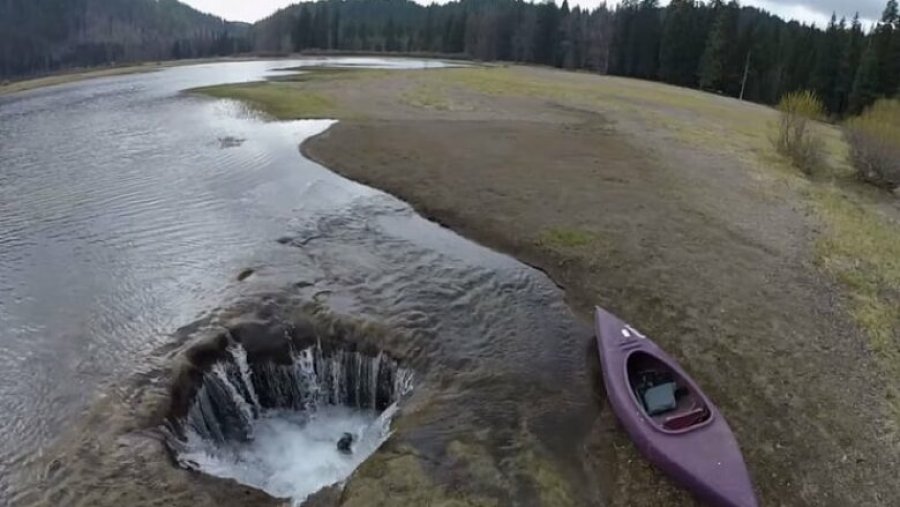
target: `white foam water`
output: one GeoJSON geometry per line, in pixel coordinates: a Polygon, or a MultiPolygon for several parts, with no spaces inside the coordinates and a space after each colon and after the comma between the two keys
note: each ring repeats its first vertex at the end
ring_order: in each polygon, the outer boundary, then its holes
{"type": "Polygon", "coordinates": [[[412,388],[412,374],[381,353],[373,357],[342,350],[325,351],[318,345],[294,353],[292,364],[263,363],[251,368],[245,351],[239,344],[228,347],[229,359],[215,363],[207,372],[186,417],[170,429],[171,443],[182,466],[222,478],[232,479],[280,498],[289,498],[297,506],[321,488],[342,482],[389,437],[391,420],[398,409],[397,401],[412,388]],[[338,450],[337,443],[346,432],[354,436],[350,454],[338,450]]]}
{"type": "Polygon", "coordinates": [[[284,409],[265,411],[254,423],[252,441],[240,443],[230,442],[222,446],[215,446],[194,434],[188,436],[188,451],[181,454],[179,460],[202,472],[222,478],[233,479],[243,484],[260,489],[275,497],[291,499],[294,505],[299,505],[312,494],[324,487],[342,482],[385,441],[389,434],[390,419],[396,409],[394,405],[380,415],[373,410],[362,410],[340,406],[324,406],[310,414],[284,409]],[[354,434],[354,441],[351,454],[346,454],[337,450],[337,442],[345,432],[354,434]]]}

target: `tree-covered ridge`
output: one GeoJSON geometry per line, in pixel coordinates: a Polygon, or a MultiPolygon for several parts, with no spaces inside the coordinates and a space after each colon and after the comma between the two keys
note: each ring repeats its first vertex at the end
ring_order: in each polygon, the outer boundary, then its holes
{"type": "Polygon", "coordinates": [[[248,25],[227,22],[214,16],[201,13],[175,0],[0,0],[0,77],[41,73],[69,67],[81,67],[115,63],[228,54],[251,49],[243,37],[248,25]]]}
{"type": "Polygon", "coordinates": [[[409,0],[323,0],[292,5],[248,28],[195,10],[175,0],[0,0],[0,77],[40,73],[62,68],[147,60],[223,55],[252,50],[280,53],[313,49],[327,50],[452,53],[476,59],[526,62],[657,80],[772,104],[790,90],[814,89],[834,116],[858,112],[881,96],[895,96],[900,88],[900,19],[896,0],[888,0],[882,19],[871,31],[865,32],[858,19],[833,19],[825,29],[786,21],[761,10],[722,0],[673,0],[664,8],[655,0],[625,0],[614,10],[604,4],[592,10],[570,7],[567,1],[534,3],[518,0],[458,0],[441,5],[422,5],[409,0]]]}
{"type": "Polygon", "coordinates": [[[323,0],[293,5],[256,24],[252,30],[256,50],[284,52],[311,49],[455,53],[482,60],[501,60],[534,63],[656,80],[713,91],[766,103],[774,103],[787,92],[800,89],[813,89],[823,98],[830,113],[840,115],[859,111],[878,97],[895,95],[900,87],[900,27],[896,0],[889,0],[881,22],[869,33],[865,33],[857,17],[851,20],[833,18],[826,29],[784,20],[753,7],[742,7],[735,1],[672,0],[668,6],[660,8],[658,0],[625,0],[614,10],[604,4],[592,11],[553,2],[531,3],[520,0],[460,0],[442,5],[423,6],[408,0],[323,0]]]}

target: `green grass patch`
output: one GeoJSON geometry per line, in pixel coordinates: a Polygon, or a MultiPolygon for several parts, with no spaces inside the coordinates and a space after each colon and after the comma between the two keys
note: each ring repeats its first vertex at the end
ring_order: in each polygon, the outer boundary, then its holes
{"type": "Polygon", "coordinates": [[[596,238],[593,233],[573,228],[560,227],[556,227],[547,230],[542,233],[539,240],[540,244],[551,247],[560,248],[576,248],[588,245],[596,238]]]}
{"type": "Polygon", "coordinates": [[[849,195],[833,185],[819,185],[809,191],[813,205],[827,228],[818,243],[818,254],[823,267],[846,286],[851,300],[851,313],[858,324],[868,335],[872,352],[891,380],[886,394],[897,424],[900,425],[900,355],[900,223],[875,209],[873,205],[865,202],[866,196],[860,191],[849,195]]]}
{"type": "Polygon", "coordinates": [[[296,71],[296,73],[273,77],[268,80],[275,82],[299,82],[308,83],[313,82],[359,80],[383,77],[394,71],[379,69],[349,68],[309,67],[297,67],[293,68],[282,69],[288,71],[296,71]]]}
{"type": "Polygon", "coordinates": [[[253,83],[230,84],[192,89],[191,92],[198,93],[218,98],[238,100],[243,102],[253,109],[280,120],[335,118],[339,116],[338,108],[333,100],[319,93],[300,89],[295,84],[280,82],[257,82],[253,83]]]}

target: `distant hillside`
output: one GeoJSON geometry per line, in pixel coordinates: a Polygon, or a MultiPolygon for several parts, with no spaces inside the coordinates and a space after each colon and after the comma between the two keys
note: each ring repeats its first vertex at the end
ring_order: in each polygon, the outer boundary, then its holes
{"type": "MultiPolygon", "coordinates": [[[[410,0],[324,0],[299,3],[283,8],[253,25],[251,33],[255,50],[263,52],[287,52],[304,49],[335,49],[357,51],[382,51],[387,49],[381,38],[389,20],[398,29],[423,26],[430,8],[410,0]],[[358,27],[372,28],[369,32],[358,33],[358,27]]],[[[443,6],[440,13],[461,12],[470,7],[477,6],[477,2],[460,3],[455,1],[443,6]]],[[[398,46],[389,50],[402,52],[408,48],[398,46]]]]}
{"type": "Polygon", "coordinates": [[[217,17],[202,13],[176,0],[0,0],[0,78],[43,73],[65,68],[94,66],[125,62],[223,55],[249,49],[245,37],[249,24],[227,22],[217,17]]]}

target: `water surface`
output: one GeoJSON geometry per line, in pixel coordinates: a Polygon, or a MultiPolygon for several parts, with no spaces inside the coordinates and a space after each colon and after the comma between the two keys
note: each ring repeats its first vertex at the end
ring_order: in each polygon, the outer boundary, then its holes
{"type": "MultiPolygon", "coordinates": [[[[257,80],[278,70],[311,62],[281,60],[199,65],[146,74],[112,77],[0,97],[0,479],[0,504],[12,490],[30,482],[30,465],[62,432],[102,432],[103,428],[77,426],[78,415],[95,401],[125,389],[121,381],[148,369],[148,358],[169,341],[174,330],[240,298],[288,287],[304,299],[321,301],[334,310],[376,322],[409,336],[414,348],[429,357],[442,386],[453,386],[460,409],[428,430],[446,436],[495,425],[499,443],[526,423],[537,431],[555,417],[566,421],[563,431],[577,436],[583,425],[569,424],[592,406],[584,374],[584,331],[571,315],[558,288],[543,275],[511,259],[467,241],[417,216],[404,202],[342,178],[299,156],[298,143],[328,128],[330,121],[265,122],[236,103],[180,93],[189,87],[257,80]],[[238,273],[252,268],[251,277],[238,282],[238,273]]],[[[339,59],[341,66],[375,65],[388,68],[440,66],[436,61],[339,59]]],[[[574,452],[569,439],[559,445],[574,452]]]]}

